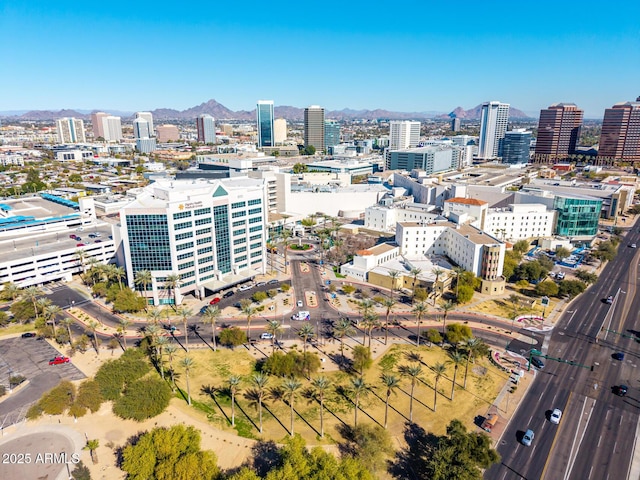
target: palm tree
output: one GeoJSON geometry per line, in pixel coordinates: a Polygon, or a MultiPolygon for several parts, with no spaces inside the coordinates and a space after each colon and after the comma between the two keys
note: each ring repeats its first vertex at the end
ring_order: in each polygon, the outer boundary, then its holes
{"type": "Polygon", "coordinates": [[[393,299],[389,298],[384,300],[383,305],[384,305],[386,309],[385,314],[385,345],[387,345],[388,339],[388,334],[389,318],[393,308],[396,302],[393,299]]]}
{"type": "Polygon", "coordinates": [[[213,348],[215,352],[217,350],[216,337],[216,323],[218,319],[222,313],[220,309],[216,306],[209,306],[204,310],[202,322],[204,323],[211,324],[212,330],[212,338],[213,348]]]}
{"type": "Polygon", "coordinates": [[[330,387],[331,383],[325,376],[320,376],[312,380],[312,385],[315,391],[318,395],[320,406],[320,437],[324,439],[324,421],[323,417],[324,411],[324,397],[325,391],[330,387]]]}
{"type": "Polygon", "coordinates": [[[291,377],[284,380],[282,387],[286,393],[289,397],[290,410],[291,414],[290,421],[291,428],[290,429],[290,434],[293,438],[294,432],[294,402],[297,391],[301,388],[302,384],[295,378],[291,377]]]}
{"type": "Polygon", "coordinates": [[[452,268],[455,273],[456,279],[456,298],[458,297],[459,291],[460,275],[466,270],[462,267],[456,266],[452,268]]]}
{"type": "Polygon", "coordinates": [[[82,249],[79,249],[75,250],[74,255],[76,258],[79,264],[80,264],[81,270],[80,276],[84,283],[86,284],[85,277],[84,279],[85,267],[85,261],[87,257],[87,253],[83,250],[82,249]]]}
{"type": "Polygon", "coordinates": [[[466,356],[465,375],[463,384],[463,388],[467,389],[466,388],[468,370],[469,364],[478,354],[482,354],[484,352],[488,352],[488,348],[482,339],[472,337],[465,342],[464,348],[466,351],[466,356]]]}
{"type": "Polygon", "coordinates": [[[132,321],[126,318],[120,318],[119,323],[121,324],[118,328],[122,335],[123,342],[125,351],[128,347],[127,348],[126,338],[126,333],[127,329],[132,323],[132,321]]]}
{"type": "Polygon", "coordinates": [[[181,307],[177,312],[178,315],[182,317],[183,321],[185,337],[185,346],[186,352],[189,352],[188,331],[188,317],[193,315],[193,311],[186,307],[181,307]]]}
{"type": "Polygon", "coordinates": [[[284,257],[285,263],[284,272],[286,276],[288,273],[288,251],[289,239],[291,238],[292,234],[291,230],[285,229],[283,228],[282,233],[281,231],[282,242],[284,246],[284,257]]]}
{"type": "Polygon", "coordinates": [[[228,378],[229,390],[231,394],[232,410],[232,416],[231,418],[232,426],[235,427],[235,397],[238,392],[241,381],[240,377],[236,375],[233,375],[228,378]]]}
{"type": "Polygon", "coordinates": [[[422,273],[422,269],[414,267],[410,270],[410,274],[413,276],[412,291],[412,303],[415,297],[415,292],[417,277],[422,273]]]}
{"type": "Polygon", "coordinates": [[[387,429],[388,423],[388,414],[389,400],[391,395],[400,385],[400,379],[396,376],[392,374],[383,373],[381,377],[382,382],[386,389],[385,411],[384,420],[384,428],[387,429]]]}
{"type": "Polygon", "coordinates": [[[434,412],[436,411],[437,395],[437,387],[439,379],[443,376],[446,371],[446,365],[442,363],[437,363],[431,368],[435,374],[434,391],[434,412]]]}
{"type": "Polygon", "coordinates": [[[49,304],[44,307],[44,312],[47,319],[51,321],[53,329],[54,335],[56,330],[56,316],[63,312],[62,308],[56,305],[49,304]]]}
{"type": "Polygon", "coordinates": [[[415,386],[420,377],[422,373],[422,366],[419,364],[411,364],[411,365],[404,367],[401,372],[402,374],[411,378],[410,400],[410,404],[409,419],[412,423],[413,407],[413,403],[415,386]]]}
{"type": "Polygon", "coordinates": [[[158,324],[162,315],[162,312],[156,307],[152,307],[154,308],[150,308],[147,312],[147,317],[156,325],[158,324]]]}
{"type": "Polygon", "coordinates": [[[399,276],[400,276],[400,272],[395,270],[388,271],[388,275],[391,279],[391,298],[393,301],[394,297],[394,292],[396,288],[396,281],[399,276]]]}
{"type": "Polygon", "coordinates": [[[432,272],[435,276],[434,287],[434,297],[433,304],[435,307],[437,296],[437,292],[439,280],[440,276],[444,274],[446,272],[442,269],[437,267],[432,268],[432,272]]]}
{"type": "Polygon", "coordinates": [[[60,320],[60,323],[66,327],[69,337],[69,344],[71,345],[73,342],[73,340],[70,327],[74,322],[73,318],[69,317],[65,317],[60,320]]]}
{"type": "Polygon", "coordinates": [[[361,395],[366,395],[368,388],[365,381],[362,377],[357,377],[351,380],[351,392],[353,393],[354,397],[355,410],[354,417],[354,427],[357,427],[358,413],[359,407],[359,403],[361,395]]]}
{"type": "MultiPolygon", "coordinates": [[[[187,388],[188,405],[191,406],[190,386],[189,377],[190,370],[195,364],[194,360],[190,356],[185,356],[180,362],[181,367],[185,369],[185,377],[187,388]]],[[[173,378],[173,371],[172,376],[173,378]]]]}
{"type": "Polygon", "coordinates": [[[177,304],[176,291],[179,288],[181,279],[179,274],[175,273],[169,273],[165,279],[164,285],[167,290],[173,292],[174,301],[174,305],[177,304]]]}
{"type": "Polygon", "coordinates": [[[36,302],[43,294],[42,290],[36,286],[29,286],[22,291],[22,296],[27,300],[31,301],[33,306],[36,321],[38,317],[38,310],[36,302]]]}
{"type": "Polygon", "coordinates": [[[134,281],[134,285],[141,287],[140,292],[143,298],[147,299],[146,294],[149,285],[151,285],[153,281],[152,273],[148,270],[138,270],[135,274],[134,281]]]}
{"type": "MultiPolygon", "coordinates": [[[[369,312],[363,319],[363,329],[368,336],[369,339],[368,344],[368,348],[371,348],[372,335],[372,331],[376,328],[380,328],[380,323],[378,320],[378,315],[374,312],[369,312]]],[[[364,340],[363,343],[364,346],[364,340]]]]}
{"type": "Polygon", "coordinates": [[[4,284],[3,289],[2,291],[5,298],[8,298],[15,302],[16,298],[20,295],[20,288],[16,284],[12,282],[7,282],[9,283],[4,284]]]}
{"type": "Polygon", "coordinates": [[[457,373],[459,366],[465,359],[462,353],[456,350],[449,350],[448,354],[450,361],[454,366],[454,374],[452,382],[451,400],[453,401],[454,397],[454,392],[456,381],[457,373]]]}
{"type": "Polygon", "coordinates": [[[308,323],[304,323],[300,329],[298,330],[297,335],[302,339],[303,343],[303,355],[306,356],[307,344],[308,340],[312,339],[315,335],[314,329],[312,325],[308,323]]]}
{"type": "Polygon", "coordinates": [[[175,392],[175,383],[173,363],[173,359],[175,354],[177,350],[177,346],[173,343],[169,343],[164,346],[165,352],[168,356],[172,387],[172,391],[175,392]]]}
{"type": "Polygon", "coordinates": [[[274,251],[277,251],[277,247],[275,243],[271,240],[266,241],[266,249],[269,251],[270,255],[270,262],[271,272],[273,275],[274,265],[274,251]]]}
{"type": "Polygon", "coordinates": [[[353,327],[348,319],[344,318],[340,318],[333,326],[333,331],[334,335],[340,339],[340,347],[341,355],[344,361],[344,337],[350,335],[354,333],[353,327]]]}
{"type": "Polygon", "coordinates": [[[250,344],[251,339],[250,336],[250,326],[252,318],[256,315],[257,311],[256,309],[249,304],[242,306],[242,313],[246,316],[247,320],[247,339],[250,344]]]}
{"type": "Polygon", "coordinates": [[[99,440],[97,439],[93,439],[91,440],[87,440],[86,446],[82,449],[88,450],[90,451],[90,455],[92,460],[92,463],[97,464],[98,462],[98,458],[96,452],[96,451],[99,446],[99,440]]]}
{"type": "Polygon", "coordinates": [[[125,278],[126,274],[124,267],[119,267],[114,265],[112,269],[112,273],[113,277],[117,280],[119,286],[119,290],[122,290],[123,286],[122,283],[122,279],[125,278]]]}
{"type": "Polygon", "coordinates": [[[274,319],[268,321],[266,328],[267,332],[271,334],[271,338],[272,352],[273,354],[275,351],[275,345],[276,337],[280,334],[282,330],[280,322],[274,319]]]}
{"type": "Polygon", "coordinates": [[[259,405],[259,430],[262,435],[263,432],[262,407],[263,400],[265,395],[265,388],[268,381],[268,376],[259,372],[254,374],[251,380],[256,388],[256,392],[259,405]]]}
{"type": "Polygon", "coordinates": [[[443,336],[447,335],[446,334],[446,321],[449,310],[450,311],[455,309],[455,304],[450,301],[446,301],[442,307],[443,313],[443,336]]]}
{"type": "Polygon", "coordinates": [[[92,319],[87,322],[87,327],[90,331],[92,334],[94,346],[97,355],[99,354],[98,345],[98,341],[96,332],[99,325],[97,321],[96,321],[92,319]]]}
{"type": "Polygon", "coordinates": [[[416,345],[418,346],[420,345],[421,327],[421,322],[422,318],[428,311],[428,307],[425,302],[421,302],[416,304],[412,310],[412,311],[416,316],[418,327],[417,337],[417,341],[416,345]]]}
{"type": "Polygon", "coordinates": [[[164,364],[163,360],[164,348],[169,344],[169,340],[166,336],[160,335],[155,340],[155,346],[157,354],[159,364],[161,372],[161,377],[164,381],[165,376],[164,375],[164,364]]]}

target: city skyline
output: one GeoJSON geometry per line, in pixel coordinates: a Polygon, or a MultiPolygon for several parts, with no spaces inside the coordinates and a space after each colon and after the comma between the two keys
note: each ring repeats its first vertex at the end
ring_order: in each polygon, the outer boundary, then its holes
{"type": "Polygon", "coordinates": [[[133,4],[116,1],[105,4],[80,4],[73,2],[10,4],[0,8],[0,39],[7,46],[3,61],[7,74],[0,78],[0,90],[11,93],[0,100],[0,111],[77,109],[84,110],[144,111],[159,108],[185,109],[214,97],[233,111],[254,109],[257,98],[273,98],[276,105],[304,106],[318,104],[329,110],[356,109],[382,109],[398,112],[449,112],[458,106],[468,109],[486,101],[500,100],[534,116],[553,103],[574,103],[584,110],[586,118],[602,118],[605,110],[620,102],[633,101],[638,95],[640,37],[636,23],[640,7],[624,4],[624,17],[616,7],[591,9],[592,2],[582,3],[580,8],[554,3],[552,9],[502,2],[489,7],[473,2],[460,2],[454,11],[441,4],[429,5],[413,1],[403,6],[410,15],[385,16],[380,20],[365,2],[326,3],[322,10],[307,11],[294,2],[225,4],[214,5],[198,1],[176,16],[175,6],[142,1],[133,4]],[[147,59],[131,46],[136,38],[146,38],[150,47],[147,59]],[[65,55],[52,55],[48,45],[74,45],[65,55]],[[388,76],[404,72],[401,89],[388,76]],[[148,76],[144,83],[133,82],[131,72],[148,76]],[[255,63],[255,52],[267,48],[271,52],[255,63]],[[199,72],[186,80],[185,69],[199,72]],[[82,32],[91,32],[90,36],[76,39],[82,32]],[[567,19],[560,29],[557,18],[567,19]]]}

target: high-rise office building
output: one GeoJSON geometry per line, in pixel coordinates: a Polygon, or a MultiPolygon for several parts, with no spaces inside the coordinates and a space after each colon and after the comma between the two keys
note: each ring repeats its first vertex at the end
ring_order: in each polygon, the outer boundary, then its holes
{"type": "Polygon", "coordinates": [[[123,137],[122,133],[121,118],[118,116],[107,115],[109,116],[102,117],[103,131],[103,138],[108,142],[117,142],[121,141],[123,137]]]}
{"type": "Polygon", "coordinates": [[[335,146],[340,143],[340,126],[339,122],[331,120],[325,120],[325,132],[324,143],[326,148],[335,146]]]}
{"type": "Polygon", "coordinates": [[[148,186],[129,204],[120,211],[120,229],[128,283],[132,288],[147,289],[141,293],[152,300],[155,305],[162,303],[181,303],[182,296],[192,292],[200,298],[256,275],[266,273],[266,256],[265,252],[267,208],[265,204],[267,183],[262,179],[239,177],[233,179],[215,180],[159,180],[148,186]],[[142,270],[150,271],[152,278],[151,284],[145,286],[135,285],[135,275],[142,270]],[[170,274],[179,274],[180,284],[167,294],[166,281],[170,274]]]}
{"type": "Polygon", "coordinates": [[[259,100],[256,107],[257,117],[258,143],[258,148],[275,146],[274,135],[274,102],[270,100],[259,100]]]}
{"type": "Polygon", "coordinates": [[[612,163],[613,161],[640,162],[640,96],[633,102],[619,103],[605,110],[601,133],[597,158],[599,163],[612,163]]]}
{"type": "Polygon", "coordinates": [[[149,137],[154,137],[155,135],[154,125],[153,120],[153,116],[151,112],[136,112],[135,115],[135,119],[142,118],[144,119],[148,122],[149,126],[149,137]]]}
{"type": "Polygon", "coordinates": [[[324,108],[316,105],[308,106],[304,111],[304,147],[314,146],[317,152],[324,152],[325,148],[324,140],[325,142],[325,113],[324,108]]]}
{"type": "Polygon", "coordinates": [[[461,125],[461,121],[459,118],[455,117],[451,119],[451,131],[456,132],[460,131],[461,125]]]}
{"type": "Polygon", "coordinates": [[[94,139],[98,139],[99,137],[104,138],[103,118],[108,117],[109,114],[102,112],[95,112],[91,114],[92,128],[94,139]]]}
{"type": "Polygon", "coordinates": [[[282,118],[274,119],[274,140],[276,145],[282,144],[286,141],[287,135],[287,123],[286,119],[282,118]]]}
{"type": "Polygon", "coordinates": [[[481,125],[479,138],[478,159],[493,159],[498,158],[501,154],[502,143],[507,129],[509,110],[510,105],[496,101],[485,102],[482,106],[481,119],[481,125]]]}
{"type": "Polygon", "coordinates": [[[542,109],[540,113],[536,143],[534,161],[542,163],[552,163],[558,160],[562,160],[566,159],[575,152],[581,129],[583,117],[583,110],[580,110],[575,104],[565,103],[558,103],[550,106],[546,109],[542,109]]]}
{"type": "Polygon", "coordinates": [[[216,138],[215,121],[214,117],[208,114],[203,114],[198,116],[196,120],[197,134],[197,140],[202,143],[209,144],[216,144],[216,138]]]}
{"type": "Polygon", "coordinates": [[[389,150],[397,150],[417,147],[420,139],[420,122],[414,121],[390,121],[389,150]]]}
{"type": "Polygon", "coordinates": [[[58,143],[82,143],[86,142],[83,120],[71,117],[67,117],[56,120],[58,143]]]}
{"type": "Polygon", "coordinates": [[[148,121],[141,117],[137,117],[133,122],[134,139],[147,138],[151,138],[150,130],[150,126],[148,121]]]}
{"type": "Polygon", "coordinates": [[[502,162],[509,164],[525,164],[529,162],[530,158],[530,148],[532,136],[531,132],[524,129],[514,129],[514,130],[506,132],[503,140],[502,157],[502,162]]]}

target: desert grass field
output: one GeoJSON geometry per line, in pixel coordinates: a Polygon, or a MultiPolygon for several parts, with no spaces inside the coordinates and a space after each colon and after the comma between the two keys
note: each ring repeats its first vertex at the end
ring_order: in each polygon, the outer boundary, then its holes
{"type": "MultiPolygon", "coordinates": [[[[389,372],[400,378],[400,385],[390,396],[388,415],[388,430],[399,446],[404,443],[402,436],[409,414],[411,379],[399,373],[403,368],[412,364],[421,364],[422,372],[415,386],[413,405],[413,421],[428,431],[437,435],[444,434],[447,424],[455,417],[473,430],[475,417],[486,413],[507,380],[507,375],[491,364],[488,358],[480,358],[469,364],[466,389],[462,387],[464,382],[466,361],[459,364],[456,376],[456,387],[451,400],[454,368],[446,351],[438,346],[423,346],[393,345],[383,354],[378,356],[371,368],[365,370],[363,378],[369,388],[360,397],[358,423],[384,424],[386,389],[381,382],[382,366],[395,365],[389,372]],[[436,400],[434,389],[436,376],[431,367],[437,363],[447,363],[446,373],[438,380],[436,400]]],[[[244,349],[231,350],[221,348],[216,352],[209,350],[192,351],[188,354],[195,362],[189,373],[190,391],[194,407],[205,415],[212,427],[232,432],[231,421],[232,411],[228,380],[232,374],[243,378],[236,395],[235,429],[240,436],[257,439],[279,441],[290,434],[290,408],[287,395],[279,390],[284,378],[270,376],[263,405],[263,434],[259,433],[258,404],[251,392],[255,389],[250,380],[255,370],[255,359],[244,349]]],[[[294,398],[294,431],[305,439],[309,445],[330,445],[340,438],[340,427],[346,425],[353,426],[355,417],[354,398],[350,384],[359,374],[337,370],[321,372],[331,384],[324,394],[324,438],[320,438],[320,406],[309,379],[300,378],[301,387],[294,398]]],[[[187,354],[181,351],[173,360],[180,397],[186,396],[186,377],[179,361],[187,354]]]]}

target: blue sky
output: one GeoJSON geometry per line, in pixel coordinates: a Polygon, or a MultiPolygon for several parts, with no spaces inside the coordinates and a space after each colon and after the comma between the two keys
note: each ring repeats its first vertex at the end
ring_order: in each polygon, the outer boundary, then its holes
{"type": "Polygon", "coordinates": [[[0,111],[67,108],[133,111],[160,108],[186,109],[213,98],[233,110],[252,110],[258,99],[273,99],[276,105],[305,106],[316,103],[328,109],[384,109],[396,111],[449,111],[458,106],[468,109],[488,100],[499,100],[532,114],[554,102],[573,102],[585,110],[585,117],[601,118],[605,109],[618,102],[635,100],[640,91],[640,2],[620,1],[597,2],[572,0],[443,2],[406,0],[402,2],[340,1],[305,2],[284,0],[215,2],[209,1],[166,2],[145,0],[97,2],[0,0],[0,111]]]}

